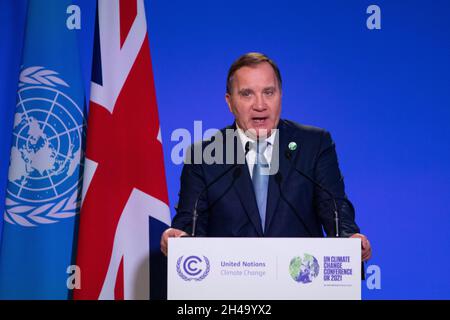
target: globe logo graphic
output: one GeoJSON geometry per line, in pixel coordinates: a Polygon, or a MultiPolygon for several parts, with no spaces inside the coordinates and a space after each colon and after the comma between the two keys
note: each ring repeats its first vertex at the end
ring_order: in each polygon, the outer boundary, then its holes
{"type": "Polygon", "coordinates": [[[56,77],[55,72],[47,70],[40,70],[41,75],[39,79],[45,79],[42,74],[52,74],[51,78],[44,82],[48,85],[25,85],[30,77],[24,77],[23,72],[42,67],[32,67],[22,71],[21,76],[22,87],[19,89],[14,122],[10,164],[8,179],[5,221],[25,226],[33,226],[37,224],[58,222],[60,218],[67,218],[75,215],[79,205],[78,193],[82,174],[80,163],[82,155],[85,123],[83,112],[75,102],[52,82],[68,86],[64,81],[56,77]]]}
{"type": "Polygon", "coordinates": [[[303,257],[298,256],[293,258],[290,262],[289,268],[289,272],[292,278],[297,282],[307,284],[305,283],[310,283],[318,276],[320,268],[317,259],[313,256],[309,254],[304,254],[303,257]]]}

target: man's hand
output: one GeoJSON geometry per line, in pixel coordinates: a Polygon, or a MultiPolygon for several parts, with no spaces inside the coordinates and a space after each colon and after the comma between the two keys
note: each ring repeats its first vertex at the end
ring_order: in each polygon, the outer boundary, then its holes
{"type": "Polygon", "coordinates": [[[169,228],[165,230],[162,235],[160,244],[162,253],[166,256],[167,256],[168,248],[168,238],[171,237],[180,237],[189,235],[185,232],[181,230],[172,228],[169,228]]]}
{"type": "Polygon", "coordinates": [[[370,259],[372,254],[372,251],[370,243],[366,236],[362,234],[356,233],[357,234],[353,234],[350,238],[359,238],[361,239],[362,249],[362,261],[366,261],[370,259]]]}

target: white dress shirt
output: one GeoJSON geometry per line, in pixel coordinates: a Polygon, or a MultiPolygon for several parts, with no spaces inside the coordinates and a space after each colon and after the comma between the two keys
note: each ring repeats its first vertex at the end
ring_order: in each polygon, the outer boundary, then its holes
{"type": "MultiPolygon", "coordinates": [[[[270,168],[271,163],[273,147],[276,135],[278,130],[273,130],[271,135],[263,141],[267,141],[267,146],[264,152],[264,156],[270,168]]],[[[250,149],[246,156],[246,160],[248,167],[251,178],[253,174],[253,168],[256,161],[256,152],[255,148],[250,148],[250,149]]],[[[256,140],[246,135],[244,131],[236,124],[238,133],[245,153],[245,146],[247,142],[250,142],[253,146],[256,140]]]]}

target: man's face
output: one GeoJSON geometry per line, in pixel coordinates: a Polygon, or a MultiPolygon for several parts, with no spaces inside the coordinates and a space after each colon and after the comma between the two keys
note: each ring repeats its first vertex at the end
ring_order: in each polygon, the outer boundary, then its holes
{"type": "Polygon", "coordinates": [[[231,111],[234,115],[237,123],[240,128],[245,131],[249,130],[255,132],[258,137],[270,135],[272,129],[276,128],[279,121],[281,109],[281,92],[276,75],[272,67],[269,63],[264,62],[255,66],[249,67],[242,67],[235,72],[232,84],[232,90],[231,94],[226,93],[226,100],[231,111]]]}

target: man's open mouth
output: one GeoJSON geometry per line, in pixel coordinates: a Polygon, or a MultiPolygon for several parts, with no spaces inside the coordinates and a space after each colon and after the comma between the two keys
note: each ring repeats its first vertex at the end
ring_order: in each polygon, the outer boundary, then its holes
{"type": "Polygon", "coordinates": [[[252,119],[252,123],[253,122],[256,124],[263,124],[267,121],[268,117],[253,117],[252,119]]]}

